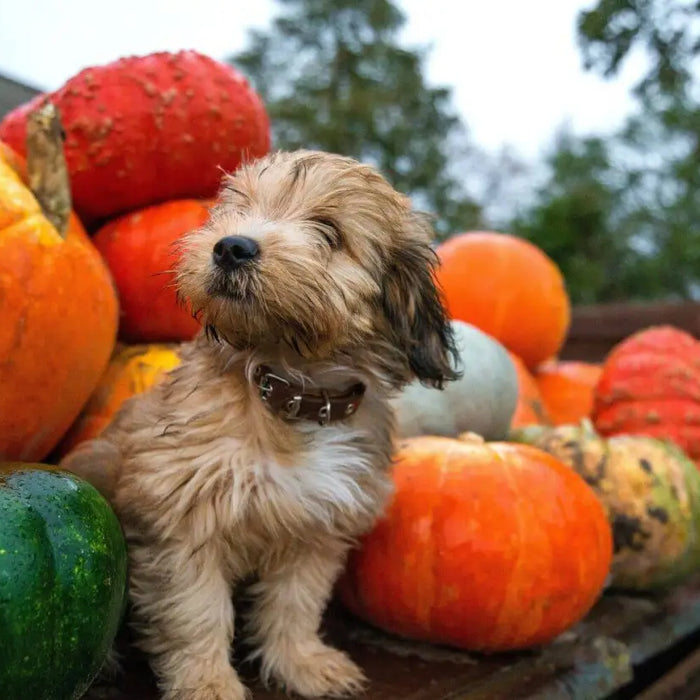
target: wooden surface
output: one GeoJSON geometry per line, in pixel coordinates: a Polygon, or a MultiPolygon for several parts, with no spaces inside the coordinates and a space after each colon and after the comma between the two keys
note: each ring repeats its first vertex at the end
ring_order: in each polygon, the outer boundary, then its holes
{"type": "MultiPolygon", "coordinates": [[[[625,687],[633,678],[637,669],[656,664],[660,654],[688,636],[700,632],[700,578],[659,598],[606,594],[585,620],[542,650],[491,656],[470,654],[446,648],[406,641],[381,633],[355,620],[333,605],[324,625],[328,638],[349,653],[368,675],[370,682],[363,700],[514,700],[518,698],[534,698],[546,700],[590,700],[640,697],[637,693],[625,695],[625,687]]],[[[151,674],[142,658],[132,657],[125,662],[126,674],[113,686],[94,686],[84,700],[154,700],[158,697],[151,674]]],[[[283,693],[262,689],[255,681],[255,669],[238,662],[237,667],[253,690],[253,700],[283,700],[283,693]]],[[[676,700],[686,697],[671,690],[676,700]]],[[[646,695],[645,700],[666,696],[646,695]]],[[[675,689],[672,678],[667,684],[675,689]]]]}
{"type": "Polygon", "coordinates": [[[634,332],[651,325],[669,324],[683,329],[700,338],[700,303],[688,302],[660,303],[638,304],[625,303],[594,306],[582,306],[573,309],[572,320],[566,344],[562,352],[562,358],[597,362],[601,360],[613,345],[634,332]]]}

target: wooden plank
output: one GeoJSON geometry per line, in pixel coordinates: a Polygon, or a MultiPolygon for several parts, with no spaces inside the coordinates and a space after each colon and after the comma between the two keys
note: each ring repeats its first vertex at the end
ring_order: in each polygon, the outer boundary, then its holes
{"type": "Polygon", "coordinates": [[[684,302],[672,303],[623,303],[575,307],[572,314],[572,322],[569,335],[573,338],[583,337],[592,339],[601,338],[605,339],[625,337],[639,328],[662,323],[673,325],[686,330],[694,335],[700,335],[700,303],[692,302],[684,302]]]}
{"type": "Polygon", "coordinates": [[[652,325],[669,324],[685,330],[695,336],[700,338],[700,303],[691,302],[642,303],[621,303],[575,307],[572,311],[572,320],[566,343],[561,354],[562,359],[573,359],[596,362],[601,360],[613,346],[624,338],[641,329],[652,325]]]}
{"type": "MultiPolygon", "coordinates": [[[[598,700],[606,697],[632,680],[634,667],[653,662],[657,656],[690,633],[700,630],[700,578],[657,598],[606,593],[584,621],[543,649],[511,654],[487,655],[471,654],[443,647],[407,641],[385,634],[355,620],[336,605],[332,605],[324,623],[324,630],[330,641],[349,652],[353,659],[363,667],[370,681],[364,700],[511,700],[515,698],[546,698],[550,700],[598,700]]],[[[85,700],[154,700],[158,697],[153,680],[142,657],[132,656],[126,660],[126,674],[111,686],[94,686],[85,700]]],[[[239,661],[235,665],[253,689],[254,700],[284,700],[284,693],[262,688],[256,681],[256,669],[239,661]]]]}

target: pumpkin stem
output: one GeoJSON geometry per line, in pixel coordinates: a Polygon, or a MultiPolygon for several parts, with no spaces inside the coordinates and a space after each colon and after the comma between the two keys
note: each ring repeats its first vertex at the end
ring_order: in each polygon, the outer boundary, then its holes
{"type": "Polygon", "coordinates": [[[461,433],[457,436],[457,440],[467,443],[474,444],[484,444],[485,440],[482,436],[474,432],[467,431],[461,433]]]}
{"type": "Polygon", "coordinates": [[[513,442],[531,444],[535,444],[552,429],[541,425],[534,424],[510,429],[507,436],[507,442],[513,442]]]}
{"type": "Polygon", "coordinates": [[[587,437],[599,437],[592,422],[589,417],[583,417],[580,422],[580,427],[583,434],[587,437]]]}
{"type": "Polygon", "coordinates": [[[72,205],[68,172],[63,148],[64,134],[58,109],[52,102],[46,102],[28,115],[26,143],[27,149],[27,168],[29,187],[38,201],[45,216],[51,222],[62,237],[66,235],[72,205]]]}

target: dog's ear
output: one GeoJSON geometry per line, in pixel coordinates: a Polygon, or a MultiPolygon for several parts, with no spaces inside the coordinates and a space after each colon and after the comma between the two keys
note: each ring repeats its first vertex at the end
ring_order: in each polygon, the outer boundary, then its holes
{"type": "Polygon", "coordinates": [[[461,375],[456,368],[458,357],[453,334],[434,274],[439,258],[429,245],[432,229],[422,215],[411,212],[405,234],[392,254],[384,281],[382,298],[383,310],[393,332],[395,344],[404,352],[411,371],[424,384],[442,389],[444,381],[454,380],[461,375]]]}

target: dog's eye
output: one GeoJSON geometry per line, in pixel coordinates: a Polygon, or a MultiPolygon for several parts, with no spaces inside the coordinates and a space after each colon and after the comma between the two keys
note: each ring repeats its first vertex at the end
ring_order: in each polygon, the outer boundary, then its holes
{"type": "Polygon", "coordinates": [[[314,217],[309,220],[318,230],[324,237],[329,246],[333,249],[337,249],[341,247],[342,241],[341,235],[337,224],[331,219],[320,217],[314,217]]]}

